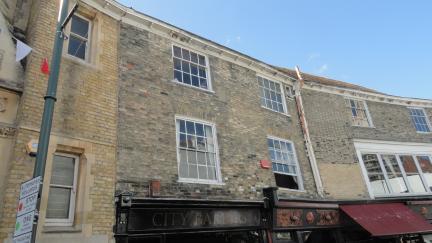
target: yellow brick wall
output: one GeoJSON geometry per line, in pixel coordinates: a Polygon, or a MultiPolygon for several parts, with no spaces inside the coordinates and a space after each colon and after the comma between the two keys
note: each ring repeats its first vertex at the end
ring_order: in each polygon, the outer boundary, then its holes
{"type": "MultiPolygon", "coordinates": [[[[74,153],[78,153],[80,157],[79,184],[76,206],[74,231],[69,233],[48,232],[47,228],[43,226],[48,187],[44,187],[41,210],[41,217],[38,229],[39,242],[56,242],[61,236],[62,242],[78,242],[84,240],[94,242],[106,242],[112,239],[112,226],[114,222],[114,191],[116,160],[116,145],[118,74],[117,56],[118,24],[115,20],[81,3],[78,13],[92,19],[91,61],[86,63],[63,54],[52,132],[47,163],[45,184],[49,183],[52,156],[54,152],[68,148],[74,153]]],[[[58,9],[58,1],[40,0],[33,5],[28,33],[28,43],[34,49],[27,61],[24,91],[18,113],[18,129],[8,175],[5,179],[5,192],[4,201],[0,203],[3,216],[0,220],[0,242],[10,238],[14,228],[16,207],[20,183],[31,178],[35,161],[26,154],[25,145],[30,139],[37,139],[43,110],[43,100],[46,90],[48,76],[40,72],[41,59],[46,58],[51,59],[58,9]]]]}
{"type": "Polygon", "coordinates": [[[325,192],[327,198],[336,199],[363,199],[368,196],[368,192],[366,186],[364,178],[362,176],[361,166],[357,163],[353,164],[343,164],[319,163],[319,169],[325,192]]]}

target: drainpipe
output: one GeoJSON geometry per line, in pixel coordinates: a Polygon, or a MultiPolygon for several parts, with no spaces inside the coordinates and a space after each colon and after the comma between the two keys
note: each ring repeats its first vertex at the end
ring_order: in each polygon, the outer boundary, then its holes
{"type": "Polygon", "coordinates": [[[293,87],[299,118],[304,138],[307,154],[311,166],[314,179],[317,191],[320,197],[324,197],[324,192],[322,183],[317,163],[312,144],[310,137],[308,126],[305,115],[304,110],[301,94],[301,90],[304,84],[304,82],[299,69],[297,65],[295,68],[298,78],[293,87]]]}

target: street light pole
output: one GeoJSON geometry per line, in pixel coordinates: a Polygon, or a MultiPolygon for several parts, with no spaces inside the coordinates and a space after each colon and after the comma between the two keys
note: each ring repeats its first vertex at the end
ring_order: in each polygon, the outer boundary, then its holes
{"type": "MultiPolygon", "coordinates": [[[[54,107],[56,100],[57,87],[59,75],[62,52],[64,39],[63,28],[64,23],[68,15],[68,0],[61,0],[60,2],[59,13],[55,36],[52,57],[50,74],[49,75],[46,95],[44,97],[44,110],[41,125],[39,138],[35,165],[33,174],[33,178],[41,176],[43,182],[44,177],[46,162],[53,117],[54,107]]],[[[38,214],[33,225],[32,242],[36,242],[36,237],[38,214]]],[[[43,183],[41,182],[36,210],[39,214],[41,195],[43,183]]]]}
{"type": "Polygon", "coordinates": [[[68,0],[62,0],[60,8],[59,17],[57,24],[52,57],[50,72],[48,80],[48,85],[46,94],[44,97],[45,101],[44,106],[44,110],[41,125],[37,151],[36,158],[36,163],[34,168],[33,177],[41,176],[43,178],[44,174],[46,161],[50,135],[51,131],[54,108],[55,103],[57,99],[56,97],[58,80],[64,39],[64,35],[62,32],[62,24],[65,19],[67,15],[68,4],[68,0]]]}

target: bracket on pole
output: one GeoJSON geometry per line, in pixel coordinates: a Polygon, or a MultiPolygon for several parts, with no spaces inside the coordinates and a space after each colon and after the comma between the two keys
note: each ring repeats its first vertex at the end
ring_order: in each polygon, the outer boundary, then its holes
{"type": "Polygon", "coordinates": [[[78,3],[75,3],[74,5],[66,17],[64,21],[61,25],[61,30],[63,31],[65,27],[68,23],[77,9],[78,7],[78,3]]]}

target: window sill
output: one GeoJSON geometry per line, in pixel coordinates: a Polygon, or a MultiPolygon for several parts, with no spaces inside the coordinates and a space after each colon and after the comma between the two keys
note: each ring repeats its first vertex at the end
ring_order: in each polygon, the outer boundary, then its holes
{"type": "Polygon", "coordinates": [[[225,183],[217,181],[206,181],[194,180],[182,179],[178,179],[177,182],[182,183],[200,184],[214,185],[218,185],[222,186],[226,184],[225,183]]]}
{"type": "Polygon", "coordinates": [[[68,54],[63,54],[62,57],[69,61],[70,61],[77,64],[82,65],[89,68],[96,69],[97,71],[98,67],[97,66],[86,61],[73,56],[68,54]]]}
{"type": "Polygon", "coordinates": [[[271,112],[279,114],[290,118],[291,116],[290,114],[286,113],[284,113],[277,111],[271,109],[263,106],[260,107],[266,110],[271,111],[271,112]]]}
{"type": "Polygon", "coordinates": [[[412,193],[396,194],[392,194],[382,195],[384,194],[377,195],[373,195],[373,198],[401,198],[408,197],[425,196],[431,196],[432,194],[430,192],[426,192],[424,193],[412,193]]]}
{"type": "Polygon", "coordinates": [[[181,82],[177,81],[177,79],[174,79],[170,81],[171,83],[185,87],[191,88],[205,92],[211,94],[215,94],[215,92],[214,91],[209,89],[205,89],[191,85],[185,84],[181,82]]]}
{"type": "Polygon", "coordinates": [[[306,193],[307,191],[303,189],[301,190],[292,189],[280,187],[278,187],[278,190],[285,192],[295,192],[302,193],[306,193]]]}
{"type": "Polygon", "coordinates": [[[368,126],[354,125],[350,125],[353,127],[364,128],[369,128],[374,129],[377,127],[373,126],[368,126]]]}
{"type": "Polygon", "coordinates": [[[416,131],[416,133],[421,134],[428,135],[432,134],[432,132],[428,132],[416,131]]]}
{"type": "Polygon", "coordinates": [[[82,227],[81,225],[78,225],[74,226],[44,226],[42,230],[43,233],[77,233],[82,232],[82,227]]]}

